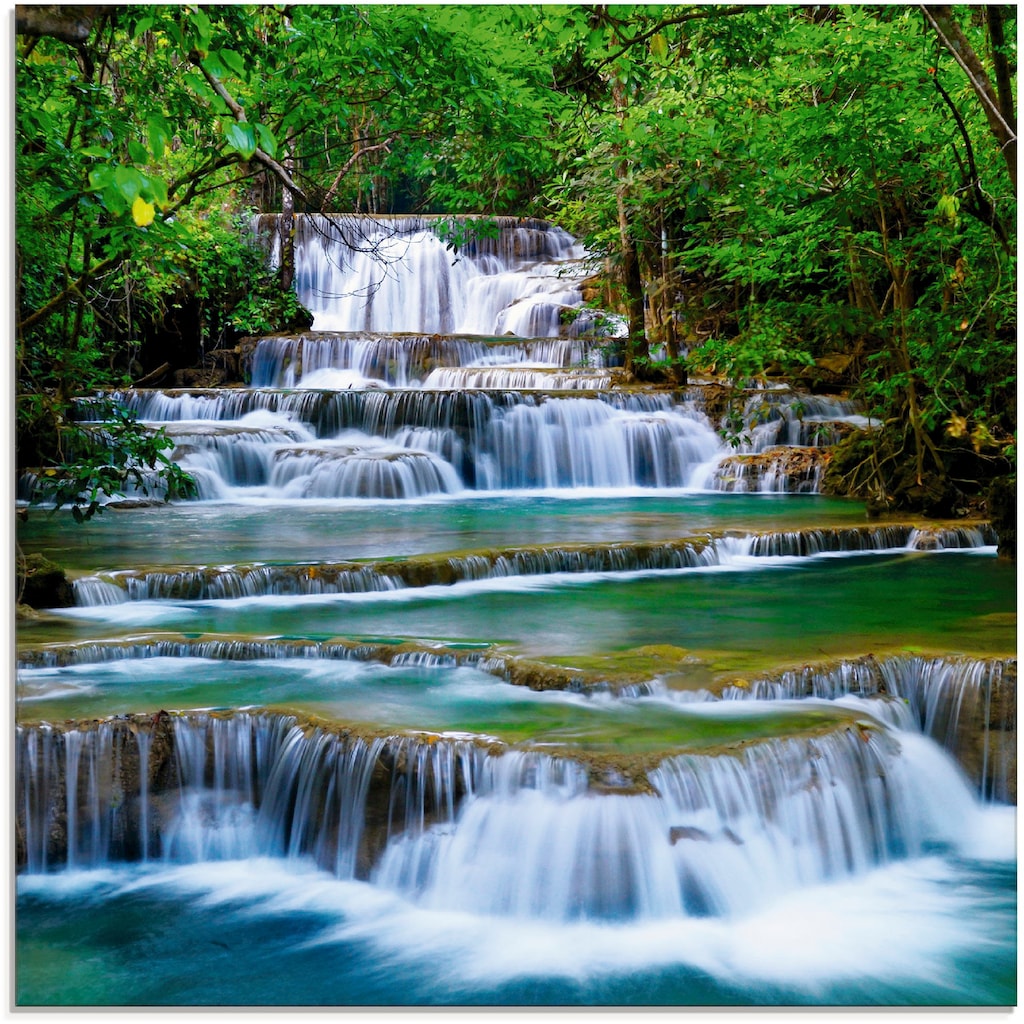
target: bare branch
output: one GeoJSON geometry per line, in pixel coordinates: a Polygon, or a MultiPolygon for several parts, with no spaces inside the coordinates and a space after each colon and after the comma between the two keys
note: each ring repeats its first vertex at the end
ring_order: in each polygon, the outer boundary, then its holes
{"type": "MultiPolygon", "coordinates": [[[[204,67],[198,54],[194,50],[188,57],[200,71],[211,87],[225,103],[237,122],[248,123],[245,110],[229,92],[220,80],[204,67]]],[[[271,171],[282,183],[290,191],[308,205],[313,205],[305,192],[293,179],[286,169],[258,146],[254,149],[253,158],[271,171]]]]}
{"type": "Polygon", "coordinates": [[[345,176],[358,159],[372,152],[381,151],[390,152],[389,148],[395,137],[392,133],[383,142],[360,149],[356,149],[342,167],[325,195],[323,203],[325,207],[330,204],[337,190],[345,176]]]}

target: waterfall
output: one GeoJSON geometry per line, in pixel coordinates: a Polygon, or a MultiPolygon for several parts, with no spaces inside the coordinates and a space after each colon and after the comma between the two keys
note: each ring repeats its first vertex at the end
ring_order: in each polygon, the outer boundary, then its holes
{"type": "Polygon", "coordinates": [[[976,809],[952,766],[909,737],[850,729],[807,741],[786,740],[750,746],[735,756],[707,757],[680,755],[669,759],[652,774],[652,782],[663,798],[680,861],[687,901],[693,913],[732,916],[771,901],[782,892],[863,872],[877,865],[966,839],[976,809]]]}
{"type": "MultiPolygon", "coordinates": [[[[495,218],[493,231],[483,219],[463,218],[459,224],[470,237],[455,252],[445,235],[453,219],[436,217],[360,217],[349,215],[301,215],[295,217],[296,291],[301,302],[313,312],[315,330],[391,332],[407,330],[441,334],[468,333],[485,335],[556,336],[563,333],[564,311],[580,305],[583,251],[569,234],[544,221],[495,218]]],[[[276,238],[276,217],[259,217],[256,231],[271,231],[276,238]]]]}
{"type": "Polygon", "coordinates": [[[120,392],[119,398],[146,423],[163,425],[178,445],[175,457],[197,480],[200,498],[213,499],[248,496],[290,498],[379,498],[406,499],[476,490],[604,488],[686,488],[720,450],[720,441],[693,403],[676,404],[671,394],[637,395],[589,389],[572,398],[558,392],[342,389],[335,391],[120,392]]]}
{"type": "MultiPolygon", "coordinates": [[[[846,397],[803,394],[784,388],[735,393],[744,406],[738,434],[728,413],[699,386],[635,395],[615,363],[613,340],[585,330],[593,317],[581,314],[584,252],[566,232],[543,221],[500,218],[379,217],[302,215],[295,218],[296,283],[300,298],[316,313],[315,331],[248,340],[238,352],[248,388],[116,391],[79,400],[75,418],[100,427],[110,401],[133,412],[149,427],[162,427],[176,444],[173,457],[195,480],[200,501],[362,499],[408,501],[469,491],[691,489],[772,493],[818,493],[831,445],[855,426],[871,426],[846,397]],[[464,235],[457,251],[449,247],[454,232],[464,235]]],[[[39,474],[28,472],[18,482],[19,500],[28,500],[39,488],[39,474]]],[[[257,217],[256,232],[277,238],[277,218],[257,217]]]]}
{"type": "MultiPolygon", "coordinates": [[[[859,521],[856,503],[816,497],[835,442],[873,424],[847,396],[804,395],[790,388],[646,387],[629,377],[601,311],[582,309],[585,252],[562,230],[540,221],[298,216],[296,286],[316,317],[316,330],[244,339],[224,359],[241,380],[223,388],[124,389],[80,398],[73,418],[100,438],[112,402],[175,441],[171,457],[199,483],[195,505],[110,512],[72,538],[54,517],[26,516],[23,551],[65,552],[76,605],[19,620],[13,783],[20,1001],[302,1001],[323,1006],[389,1002],[768,1003],[1011,999],[1015,944],[1016,662],[1012,652],[1013,584],[988,523],[859,521]]],[[[18,481],[19,502],[32,496],[42,469],[18,481]]],[[[277,236],[278,220],[264,216],[254,228],[277,236]]]]}
{"type": "Polygon", "coordinates": [[[968,841],[977,807],[954,767],[931,742],[865,722],[813,736],[771,739],[748,744],[735,752],[670,755],[648,773],[652,792],[624,796],[591,788],[586,762],[536,751],[488,749],[470,740],[440,737],[366,737],[306,724],[284,715],[237,712],[228,717],[206,713],[111,720],[84,728],[20,727],[16,734],[18,863],[34,872],[156,857],[175,864],[259,856],[310,859],[339,878],[367,878],[430,909],[559,921],[736,915],[794,888],[864,873],[879,865],[968,841]]]}
{"type": "Polygon", "coordinates": [[[867,658],[825,669],[806,667],[723,689],[722,698],[737,700],[783,700],[808,697],[833,700],[849,695],[892,700],[899,712],[895,720],[906,727],[917,728],[955,756],[983,798],[1002,802],[1015,801],[1016,739],[1016,659],[928,658],[919,656],[901,655],[883,659],[867,658]]]}
{"type": "MultiPolygon", "coordinates": [[[[196,601],[294,595],[326,595],[387,592],[409,587],[446,586],[473,581],[566,573],[627,573],[673,571],[731,564],[750,558],[809,557],[831,553],[859,554],[920,549],[922,531],[905,526],[855,527],[685,538],[654,542],[544,545],[432,556],[423,554],[409,559],[337,563],[208,566],[163,570],[124,570],[74,580],[75,603],[80,607],[110,605],[128,601],[181,600],[196,601]]],[[[928,550],[974,549],[992,542],[990,527],[926,530],[928,550]]]]}
{"type": "MultiPolygon", "coordinates": [[[[459,801],[468,793],[503,789],[511,776],[521,785],[545,785],[546,778],[564,777],[567,767],[544,753],[492,758],[470,740],[402,737],[366,737],[305,725],[286,715],[237,713],[229,717],[200,713],[114,719],[83,728],[19,727],[16,736],[17,783],[16,808],[19,865],[34,873],[60,867],[97,867],[111,862],[157,856],[169,862],[188,863],[252,856],[309,857],[343,879],[367,874],[369,860],[387,840],[428,830],[436,822],[453,823],[459,801]]],[[[586,782],[575,768],[576,790],[586,782]]]]}
{"type": "MultiPolygon", "coordinates": [[[[470,336],[457,337],[410,333],[388,334],[321,332],[295,336],[276,336],[259,339],[250,358],[251,385],[255,388],[332,387],[352,388],[358,384],[406,388],[423,385],[436,388],[474,386],[464,382],[447,382],[444,373],[486,373],[490,367],[568,370],[573,367],[602,368],[604,364],[602,342],[560,338],[492,339],[470,336]]],[[[514,384],[498,385],[502,389],[515,388],[514,384]]]]}
{"type": "Polygon", "coordinates": [[[575,798],[547,788],[522,790],[512,795],[477,797],[466,806],[455,828],[416,836],[390,846],[375,879],[379,885],[401,889],[427,908],[560,921],[579,919],[627,919],[677,916],[681,913],[680,886],[657,800],[651,797],[603,796],[589,799],[575,798]]]}

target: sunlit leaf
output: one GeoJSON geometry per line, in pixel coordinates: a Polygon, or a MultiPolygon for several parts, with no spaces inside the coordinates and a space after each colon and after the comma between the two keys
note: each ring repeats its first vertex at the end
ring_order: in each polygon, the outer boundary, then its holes
{"type": "Polygon", "coordinates": [[[140,196],[134,200],[131,211],[133,219],[138,227],[145,227],[149,225],[153,222],[155,215],[155,205],[144,200],[140,196]]]}

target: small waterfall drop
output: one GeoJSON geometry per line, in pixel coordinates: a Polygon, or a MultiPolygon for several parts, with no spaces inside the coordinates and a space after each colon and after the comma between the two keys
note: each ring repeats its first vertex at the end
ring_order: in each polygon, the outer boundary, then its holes
{"type": "Polygon", "coordinates": [[[340,879],[365,878],[428,909],[559,922],[737,916],[801,887],[862,875],[880,865],[971,842],[979,809],[960,773],[932,741],[870,723],[832,729],[816,737],[760,740],[735,753],[670,755],[648,773],[651,792],[625,795],[593,788],[585,761],[530,750],[489,750],[469,740],[439,737],[364,737],[298,723],[287,715],[240,713],[115,719],[84,729],[19,728],[16,736],[18,860],[29,871],[103,866],[117,861],[159,858],[170,863],[199,863],[259,856],[310,859],[340,879]]]}

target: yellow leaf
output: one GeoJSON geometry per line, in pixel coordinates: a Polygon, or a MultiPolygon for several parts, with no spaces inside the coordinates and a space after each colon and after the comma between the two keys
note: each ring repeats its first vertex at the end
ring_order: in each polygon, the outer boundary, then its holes
{"type": "Polygon", "coordinates": [[[967,432],[967,422],[966,418],[953,413],[950,418],[947,425],[946,430],[947,435],[954,438],[962,438],[967,432]]]}
{"type": "Polygon", "coordinates": [[[149,225],[153,222],[155,215],[155,205],[147,202],[138,196],[134,201],[132,207],[132,215],[135,222],[139,227],[144,227],[149,225]]]}
{"type": "Polygon", "coordinates": [[[972,446],[976,453],[980,453],[981,449],[995,444],[995,440],[985,424],[979,423],[970,434],[971,438],[972,446]]]}

